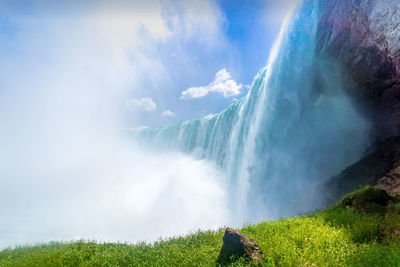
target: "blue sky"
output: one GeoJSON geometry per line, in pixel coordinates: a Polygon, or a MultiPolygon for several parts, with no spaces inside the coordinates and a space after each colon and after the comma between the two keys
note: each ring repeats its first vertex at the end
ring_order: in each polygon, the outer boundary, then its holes
{"type": "Polygon", "coordinates": [[[219,112],[235,100],[244,95],[259,69],[265,66],[269,53],[291,0],[277,2],[272,0],[234,1],[225,0],[189,1],[101,1],[86,1],[84,5],[79,1],[0,1],[0,48],[1,64],[0,103],[7,101],[8,112],[23,124],[36,119],[42,120],[43,108],[61,118],[70,114],[84,114],[97,120],[106,117],[118,117],[123,127],[160,126],[219,112]],[[34,113],[40,118],[31,118],[34,113]]]}

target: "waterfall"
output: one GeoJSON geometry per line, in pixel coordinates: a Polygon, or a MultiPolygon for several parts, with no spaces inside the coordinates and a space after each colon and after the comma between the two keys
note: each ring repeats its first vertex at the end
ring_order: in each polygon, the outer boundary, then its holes
{"type": "Polygon", "coordinates": [[[358,159],[370,142],[369,126],[345,92],[351,83],[344,74],[345,70],[339,62],[324,58],[318,54],[317,38],[319,15],[319,1],[305,0],[286,19],[277,42],[271,53],[268,65],[257,74],[247,95],[229,106],[219,114],[159,128],[134,130],[132,134],[138,139],[156,149],[177,150],[213,162],[227,177],[230,182],[227,186],[230,197],[230,205],[237,222],[245,220],[255,221],[290,216],[319,208],[323,205],[323,193],[317,189],[320,182],[334,175],[358,159]]]}

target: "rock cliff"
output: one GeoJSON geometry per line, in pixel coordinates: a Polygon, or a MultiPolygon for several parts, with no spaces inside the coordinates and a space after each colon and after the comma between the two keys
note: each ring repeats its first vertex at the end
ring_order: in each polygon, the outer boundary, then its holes
{"type": "Polygon", "coordinates": [[[318,27],[318,54],[322,57],[329,57],[343,64],[345,74],[354,82],[349,88],[349,92],[364,111],[374,125],[375,135],[379,138],[384,138],[400,134],[400,4],[400,0],[340,0],[336,1],[322,0],[321,11],[322,15],[318,27]]]}
{"type": "Polygon", "coordinates": [[[343,71],[350,81],[347,91],[364,115],[371,123],[374,137],[378,141],[365,153],[365,157],[328,181],[328,186],[332,192],[331,200],[356,188],[361,184],[377,185],[395,193],[400,192],[400,137],[400,103],[400,0],[341,0],[335,1],[321,0],[321,16],[318,27],[317,50],[319,57],[330,59],[341,64],[343,71]]]}

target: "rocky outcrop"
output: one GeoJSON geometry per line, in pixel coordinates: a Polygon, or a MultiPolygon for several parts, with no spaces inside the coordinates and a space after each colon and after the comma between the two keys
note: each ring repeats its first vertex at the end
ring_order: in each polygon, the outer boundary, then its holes
{"type": "Polygon", "coordinates": [[[379,187],[386,190],[390,193],[395,194],[400,193],[400,136],[388,138],[383,141],[378,142],[367,151],[365,157],[347,168],[338,175],[330,179],[324,187],[329,189],[328,201],[330,205],[343,195],[364,185],[371,185],[379,187]]]}
{"type": "Polygon", "coordinates": [[[258,245],[254,240],[247,237],[238,231],[234,230],[230,228],[227,228],[224,235],[223,240],[223,244],[218,258],[218,262],[222,264],[228,263],[233,259],[237,258],[244,257],[260,265],[262,265],[264,258],[263,253],[258,245]]]}
{"type": "Polygon", "coordinates": [[[335,201],[342,195],[355,189],[364,184],[375,185],[385,189],[392,193],[400,193],[400,136],[400,119],[400,0],[383,1],[379,0],[341,0],[335,1],[321,0],[320,10],[321,14],[317,35],[317,53],[319,57],[336,62],[342,66],[343,72],[349,82],[347,91],[366,118],[371,122],[373,137],[378,141],[367,151],[362,159],[328,181],[326,185],[330,192],[330,200],[335,201]]]}
{"type": "Polygon", "coordinates": [[[393,203],[397,203],[398,199],[388,194],[386,190],[381,189],[373,187],[368,187],[360,191],[356,191],[348,195],[342,200],[341,204],[343,208],[356,210],[357,212],[362,213],[372,214],[377,213],[383,213],[387,211],[390,204],[393,203]]]}

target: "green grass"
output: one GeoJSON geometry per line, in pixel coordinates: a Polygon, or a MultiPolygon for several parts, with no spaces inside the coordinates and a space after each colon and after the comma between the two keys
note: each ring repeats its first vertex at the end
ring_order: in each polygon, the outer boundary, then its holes
{"type": "MultiPolygon", "coordinates": [[[[400,266],[400,204],[392,204],[385,214],[378,213],[374,215],[360,214],[350,209],[345,209],[338,205],[329,209],[306,216],[261,223],[243,228],[241,232],[256,240],[266,256],[265,266],[400,266]]],[[[224,229],[216,231],[198,232],[190,235],[157,242],[153,244],[140,243],[135,245],[109,243],[103,244],[86,241],[81,241],[69,243],[61,243],[55,242],[41,245],[21,247],[0,251],[0,266],[214,266],[221,247],[224,229]]],[[[231,266],[242,266],[250,263],[240,259],[231,266]]]]}

